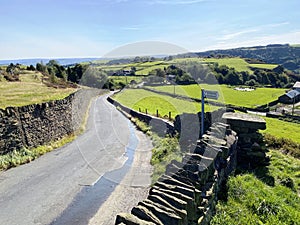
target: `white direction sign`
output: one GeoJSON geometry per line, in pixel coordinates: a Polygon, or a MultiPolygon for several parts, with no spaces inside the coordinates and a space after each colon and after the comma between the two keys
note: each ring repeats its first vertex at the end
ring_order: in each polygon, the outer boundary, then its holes
{"type": "Polygon", "coordinates": [[[219,98],[219,94],[218,91],[214,91],[204,90],[204,97],[206,98],[213,99],[217,100],[219,98]]]}

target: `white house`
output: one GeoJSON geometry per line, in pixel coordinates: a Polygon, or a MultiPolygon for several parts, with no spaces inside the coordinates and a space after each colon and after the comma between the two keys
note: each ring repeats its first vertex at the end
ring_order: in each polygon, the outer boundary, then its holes
{"type": "Polygon", "coordinates": [[[299,92],[300,92],[300,82],[298,81],[294,84],[293,89],[294,90],[295,90],[299,92]]]}

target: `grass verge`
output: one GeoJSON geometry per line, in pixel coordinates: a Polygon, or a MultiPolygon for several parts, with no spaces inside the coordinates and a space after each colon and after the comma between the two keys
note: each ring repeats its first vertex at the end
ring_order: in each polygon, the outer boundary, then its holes
{"type": "Polygon", "coordinates": [[[148,125],[141,121],[135,118],[131,118],[131,120],[137,127],[139,129],[150,137],[152,141],[154,147],[152,150],[152,155],[151,162],[150,162],[153,167],[152,179],[152,183],[155,183],[158,179],[159,177],[165,173],[166,167],[169,163],[173,160],[181,161],[183,155],[181,151],[179,145],[178,138],[177,136],[173,137],[167,136],[163,138],[160,137],[156,134],[151,131],[151,127],[148,126],[148,125]]]}
{"type": "Polygon", "coordinates": [[[24,148],[20,150],[15,150],[11,152],[4,155],[0,155],[0,171],[9,169],[10,168],[14,167],[30,162],[43,155],[46,153],[65,145],[68,143],[72,142],[76,137],[75,135],[70,135],[65,137],[60,140],[52,142],[46,145],[41,146],[34,148],[24,148]]]}

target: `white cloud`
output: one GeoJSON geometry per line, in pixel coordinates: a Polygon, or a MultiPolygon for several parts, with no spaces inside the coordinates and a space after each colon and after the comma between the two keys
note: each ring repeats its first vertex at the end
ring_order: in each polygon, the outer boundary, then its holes
{"type": "Polygon", "coordinates": [[[150,4],[156,4],[173,5],[183,5],[194,4],[204,2],[208,0],[155,0],[153,1],[149,1],[150,4]]]}

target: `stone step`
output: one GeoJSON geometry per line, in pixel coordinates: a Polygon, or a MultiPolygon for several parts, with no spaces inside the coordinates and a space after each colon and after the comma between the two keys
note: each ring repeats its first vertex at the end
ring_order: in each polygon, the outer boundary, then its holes
{"type": "Polygon", "coordinates": [[[188,211],[188,205],[187,201],[185,201],[181,199],[167,193],[163,192],[162,191],[158,189],[152,188],[149,192],[149,196],[152,195],[158,196],[162,198],[170,204],[176,208],[180,209],[178,210],[183,210],[188,211]]]}
{"type": "Polygon", "coordinates": [[[185,195],[192,198],[193,199],[195,199],[195,189],[191,189],[177,185],[167,184],[163,182],[156,182],[155,185],[156,186],[160,188],[167,189],[172,191],[177,192],[181,194],[185,195]]]}
{"type": "Polygon", "coordinates": [[[140,219],[143,220],[154,223],[154,224],[159,225],[164,225],[152,212],[145,207],[140,205],[139,205],[132,208],[131,213],[140,219]]]}
{"type": "Polygon", "coordinates": [[[148,201],[144,201],[139,203],[139,205],[144,207],[148,209],[150,211],[165,225],[184,225],[184,223],[183,219],[176,214],[174,210],[168,208],[163,206],[158,207],[149,200],[148,201]]]}
{"type": "Polygon", "coordinates": [[[195,188],[193,186],[182,182],[173,178],[173,177],[167,175],[163,175],[157,180],[160,182],[167,183],[165,184],[177,185],[191,189],[195,188]]]}
{"type": "Polygon", "coordinates": [[[119,213],[116,218],[115,225],[155,225],[155,223],[139,219],[139,218],[131,214],[125,213],[119,213]]]}
{"type": "Polygon", "coordinates": [[[183,219],[187,218],[187,214],[186,210],[179,209],[175,207],[168,202],[164,199],[157,195],[150,195],[149,194],[148,199],[155,203],[162,205],[175,211],[177,215],[178,215],[183,219]]]}
{"type": "Polygon", "coordinates": [[[167,194],[183,201],[187,203],[187,205],[188,219],[190,220],[194,218],[196,214],[197,206],[195,199],[192,198],[177,192],[166,189],[155,187],[153,187],[150,191],[150,193],[155,193],[155,191],[158,191],[162,193],[167,194]]]}

